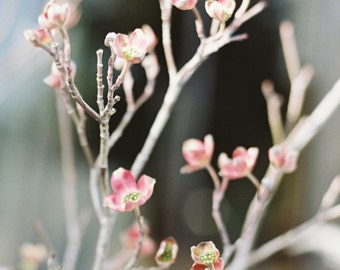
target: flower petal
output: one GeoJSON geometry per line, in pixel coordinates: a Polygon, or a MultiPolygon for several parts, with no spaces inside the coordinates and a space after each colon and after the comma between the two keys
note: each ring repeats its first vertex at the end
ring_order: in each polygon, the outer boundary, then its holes
{"type": "Polygon", "coordinates": [[[145,34],[142,29],[138,28],[132,32],[132,33],[130,37],[130,46],[134,48],[139,52],[142,54],[145,54],[147,49],[148,44],[147,42],[147,38],[145,34]]]}
{"type": "Polygon", "coordinates": [[[150,198],[153,192],[155,183],[156,183],[155,179],[152,178],[146,175],[142,175],[138,181],[137,185],[137,189],[141,195],[141,199],[143,200],[143,203],[150,198]]]}
{"type": "Polygon", "coordinates": [[[113,42],[113,47],[116,54],[120,57],[124,59],[126,58],[124,54],[122,49],[127,46],[129,46],[129,42],[130,40],[128,36],[124,34],[117,34],[113,42]]]}
{"type": "Polygon", "coordinates": [[[113,190],[118,193],[125,193],[132,190],[137,190],[136,182],[134,177],[131,172],[123,168],[119,168],[113,172],[111,178],[111,185],[113,190]]]}
{"type": "Polygon", "coordinates": [[[123,197],[116,193],[113,193],[106,195],[104,199],[103,206],[119,212],[125,212],[125,205],[123,201],[123,197]]]}

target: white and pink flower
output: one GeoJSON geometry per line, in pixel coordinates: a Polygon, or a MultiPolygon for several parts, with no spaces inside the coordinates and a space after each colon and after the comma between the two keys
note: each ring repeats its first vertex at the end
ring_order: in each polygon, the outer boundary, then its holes
{"type": "MultiPolygon", "coordinates": [[[[121,236],[120,238],[121,242],[125,249],[132,251],[135,251],[138,247],[139,241],[141,236],[140,233],[140,227],[137,223],[133,223],[121,236]]],[[[149,235],[149,228],[146,223],[145,225],[144,223],[144,235],[142,244],[140,252],[140,255],[144,257],[147,256],[151,255],[154,251],[156,246],[154,241],[153,240],[149,235]]]]}
{"type": "Polygon", "coordinates": [[[189,139],[184,142],[182,147],[182,151],[184,159],[186,160],[188,164],[181,168],[181,173],[191,173],[198,170],[203,169],[208,165],[209,165],[213,155],[214,149],[214,141],[212,135],[206,135],[203,142],[197,139],[189,139]]]}
{"type": "Polygon", "coordinates": [[[149,200],[153,192],[155,181],[156,180],[146,175],[142,175],[137,182],[134,177],[130,171],[123,168],[119,168],[112,173],[111,181],[111,185],[114,192],[107,195],[104,199],[104,206],[116,211],[121,212],[125,212],[132,211],[134,208],[144,204],[148,200],[149,200]]]}
{"type": "Polygon", "coordinates": [[[217,249],[212,241],[208,241],[210,242],[202,242],[200,243],[196,246],[191,247],[191,256],[194,261],[194,263],[192,266],[191,270],[202,270],[209,269],[222,270],[223,268],[223,262],[221,258],[220,257],[220,253],[218,249],[217,249]]]}
{"type": "Polygon", "coordinates": [[[117,34],[114,39],[113,46],[114,50],[118,57],[122,58],[131,63],[136,64],[140,63],[143,59],[147,51],[148,45],[148,41],[147,37],[142,29],[139,28],[134,30],[130,36],[123,34],[117,34]]]}
{"type": "Polygon", "coordinates": [[[229,179],[236,179],[244,177],[251,173],[253,169],[256,162],[258,156],[259,150],[258,148],[254,147],[247,149],[243,147],[237,147],[232,154],[232,158],[229,158],[226,153],[221,153],[218,159],[218,163],[220,170],[220,175],[229,179]]]}
{"type": "Polygon", "coordinates": [[[198,1],[199,0],[170,0],[170,3],[179,9],[184,10],[188,10],[193,9],[196,5],[198,1]]]}
{"type": "Polygon", "coordinates": [[[62,4],[57,4],[53,2],[55,1],[49,1],[45,6],[42,14],[40,15],[38,19],[39,25],[43,28],[48,29],[59,28],[65,25],[70,16],[71,10],[70,6],[66,3],[62,4]]]}
{"type": "Polygon", "coordinates": [[[232,15],[235,9],[236,5],[236,4],[234,0],[209,0],[205,2],[205,7],[206,11],[210,17],[219,21],[223,23],[227,21],[232,15]]]}

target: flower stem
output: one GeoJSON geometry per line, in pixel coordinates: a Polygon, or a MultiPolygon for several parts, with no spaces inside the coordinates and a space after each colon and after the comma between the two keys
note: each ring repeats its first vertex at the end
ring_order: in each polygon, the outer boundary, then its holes
{"type": "Polygon", "coordinates": [[[135,209],[135,215],[139,226],[140,232],[138,241],[138,245],[133,255],[127,263],[123,269],[123,270],[127,270],[132,268],[137,260],[140,254],[144,237],[145,231],[144,226],[144,222],[143,218],[140,213],[140,209],[141,208],[137,207],[135,209]]]}

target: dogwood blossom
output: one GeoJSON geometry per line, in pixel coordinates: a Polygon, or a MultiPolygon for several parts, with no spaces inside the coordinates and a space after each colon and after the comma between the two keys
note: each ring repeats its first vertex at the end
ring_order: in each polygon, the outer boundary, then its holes
{"type": "Polygon", "coordinates": [[[136,64],[140,63],[143,59],[147,51],[148,45],[148,41],[147,37],[142,29],[139,28],[134,30],[130,36],[123,34],[117,34],[113,42],[113,46],[114,50],[118,57],[122,58],[131,63],[136,64]]]}
{"type": "Polygon", "coordinates": [[[53,2],[55,1],[49,1],[45,6],[43,12],[38,18],[39,25],[43,28],[48,29],[58,28],[64,26],[66,23],[70,15],[70,11],[71,11],[69,4],[66,3],[62,4],[57,4],[53,2]]]}
{"type": "Polygon", "coordinates": [[[112,173],[111,181],[111,185],[114,192],[105,196],[104,201],[104,206],[116,211],[121,212],[125,212],[132,211],[136,207],[144,204],[148,200],[149,200],[153,192],[155,181],[156,180],[146,175],[142,175],[137,182],[134,177],[130,171],[123,168],[119,168],[112,173]]]}
{"type": "Polygon", "coordinates": [[[170,3],[179,9],[184,10],[188,10],[193,9],[196,5],[198,0],[170,0],[170,3]]]}
{"type": "Polygon", "coordinates": [[[192,266],[191,270],[203,270],[208,269],[208,267],[214,266],[213,267],[212,269],[218,270],[222,270],[223,268],[223,262],[221,258],[219,257],[220,253],[218,249],[217,249],[212,241],[208,241],[210,242],[202,242],[200,243],[196,246],[191,247],[191,256],[194,261],[194,263],[192,266]]]}
{"type": "Polygon", "coordinates": [[[210,162],[213,154],[214,148],[214,141],[212,135],[206,135],[203,142],[197,139],[189,139],[184,142],[182,148],[183,157],[187,161],[187,165],[181,168],[181,173],[191,173],[198,170],[205,168],[210,162]]]}
{"type": "MultiPolygon", "coordinates": [[[[125,249],[129,250],[134,251],[137,249],[139,243],[140,235],[140,227],[138,223],[134,223],[121,235],[120,240],[125,249]]],[[[146,223],[145,225],[144,223],[144,235],[140,252],[140,255],[144,257],[150,255],[154,252],[155,248],[155,243],[151,237],[149,235],[149,228],[146,223]]]]}
{"type": "Polygon", "coordinates": [[[220,170],[220,175],[227,178],[232,179],[236,179],[244,177],[248,175],[252,171],[257,159],[259,150],[255,147],[253,147],[246,149],[243,147],[237,147],[232,154],[232,158],[229,158],[226,153],[221,153],[218,159],[218,163],[220,170]]]}
{"type": "Polygon", "coordinates": [[[162,267],[167,267],[174,263],[177,256],[178,249],[178,245],[175,239],[171,237],[168,237],[162,241],[158,250],[156,254],[155,259],[158,265],[162,267]]]}
{"type": "Polygon", "coordinates": [[[206,11],[210,17],[217,20],[221,22],[226,22],[232,15],[235,9],[236,5],[235,1],[233,0],[209,0],[205,2],[205,7],[206,11]]]}

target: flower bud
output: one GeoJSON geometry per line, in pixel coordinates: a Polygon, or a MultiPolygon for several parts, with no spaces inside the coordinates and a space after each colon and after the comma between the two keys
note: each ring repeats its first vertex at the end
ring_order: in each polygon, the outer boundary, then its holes
{"type": "Polygon", "coordinates": [[[111,43],[112,45],[117,35],[115,32],[111,32],[107,34],[104,41],[104,45],[108,47],[110,47],[111,43]]]}
{"type": "Polygon", "coordinates": [[[232,158],[230,158],[224,153],[220,154],[218,159],[218,163],[220,170],[220,175],[227,178],[232,179],[236,179],[244,177],[252,171],[254,166],[255,165],[259,150],[255,147],[253,147],[246,149],[243,147],[238,147],[233,151],[232,158]]]}
{"type": "Polygon", "coordinates": [[[269,159],[271,164],[276,167],[283,170],[285,173],[289,173],[294,171],[296,170],[298,154],[297,151],[288,151],[288,153],[283,145],[275,145],[269,149],[268,152],[269,159]]]}
{"type": "Polygon", "coordinates": [[[29,29],[30,30],[26,30],[24,33],[26,40],[30,42],[33,46],[38,46],[39,42],[40,43],[47,45],[51,44],[51,42],[50,38],[44,29],[39,29],[35,30],[29,29]]]}
{"type": "Polygon", "coordinates": [[[233,0],[209,0],[205,2],[205,7],[206,11],[210,17],[219,21],[223,23],[227,21],[232,15],[235,9],[236,5],[235,1],[233,0]]]}
{"type": "Polygon", "coordinates": [[[196,5],[198,0],[170,0],[170,3],[179,9],[184,10],[188,10],[193,9],[196,5]]]}
{"type": "Polygon", "coordinates": [[[210,162],[213,154],[214,148],[214,143],[212,135],[206,135],[203,142],[197,139],[192,139],[186,140],[183,144],[182,149],[183,156],[186,161],[189,164],[181,168],[181,173],[189,173],[205,168],[210,162]]]}
{"type": "Polygon", "coordinates": [[[68,19],[70,15],[70,8],[68,4],[66,3],[61,5],[59,4],[55,4],[52,0],[45,5],[43,12],[39,17],[38,20],[41,27],[44,28],[48,29],[57,28],[64,26],[68,19]]]}
{"type": "Polygon", "coordinates": [[[171,237],[168,237],[162,241],[158,250],[156,254],[155,259],[158,265],[162,267],[168,267],[175,262],[175,260],[177,256],[178,249],[178,245],[175,239],[171,237]]]}

